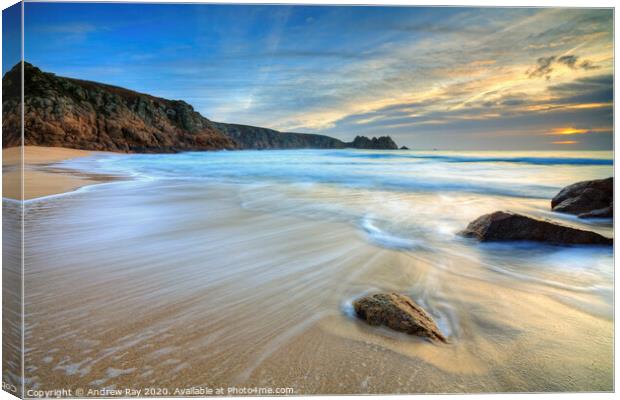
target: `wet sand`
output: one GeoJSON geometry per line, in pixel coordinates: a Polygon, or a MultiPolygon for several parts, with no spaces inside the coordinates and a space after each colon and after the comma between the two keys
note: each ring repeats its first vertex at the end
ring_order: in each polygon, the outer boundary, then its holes
{"type": "Polygon", "coordinates": [[[21,382],[23,353],[22,330],[22,236],[21,226],[22,208],[20,203],[3,200],[2,213],[2,230],[3,234],[2,247],[2,326],[3,332],[2,349],[3,353],[2,364],[4,389],[17,396],[22,396],[22,387],[21,382]]]}
{"type": "MultiPolygon", "coordinates": [[[[192,387],[292,387],[296,394],[588,391],[613,390],[613,325],[609,283],[595,276],[570,271],[546,281],[544,273],[515,267],[522,277],[494,270],[494,255],[507,250],[485,249],[452,238],[442,252],[429,248],[401,251],[376,245],[342,214],[316,214],[309,208],[287,206],[271,189],[179,180],[149,182],[123,182],[74,195],[29,204],[26,216],[26,374],[28,386],[35,389],[70,388],[165,388],[166,394],[192,387]],[[439,345],[366,325],[351,316],[350,300],[374,290],[392,290],[408,294],[431,313],[451,343],[439,345]]],[[[391,194],[359,191],[347,199],[337,192],[334,198],[355,208],[355,199],[381,195],[389,208],[391,194]]],[[[418,203],[443,205],[440,198],[401,198],[415,214],[418,203]]],[[[334,196],[329,189],[313,188],[308,204],[334,196]]],[[[543,207],[543,201],[529,200],[520,207],[543,207]]],[[[560,257],[562,249],[549,247],[542,252],[560,257]]],[[[510,254],[529,254],[530,250],[509,249],[510,254]]],[[[493,204],[508,204],[504,198],[495,198],[493,204]]],[[[284,199],[295,198],[295,192],[286,193],[284,199]]]]}
{"type": "MultiPolygon", "coordinates": [[[[91,156],[97,152],[63,148],[56,148],[33,146],[24,146],[24,169],[23,173],[24,185],[24,200],[72,191],[84,186],[113,180],[116,177],[100,174],[85,174],[74,169],[58,168],[57,163],[75,158],[91,156]]],[[[12,199],[20,199],[21,195],[21,147],[3,149],[2,153],[3,161],[3,196],[12,199]]]]}

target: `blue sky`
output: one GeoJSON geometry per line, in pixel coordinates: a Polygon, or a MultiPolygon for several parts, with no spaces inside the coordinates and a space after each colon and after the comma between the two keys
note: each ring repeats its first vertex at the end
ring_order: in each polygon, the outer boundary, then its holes
{"type": "Polygon", "coordinates": [[[21,59],[21,4],[17,3],[3,11],[2,16],[3,21],[2,28],[3,40],[2,47],[3,75],[21,59]]]}
{"type": "MultiPolygon", "coordinates": [[[[390,135],[400,144],[416,148],[475,149],[612,149],[613,50],[611,10],[349,7],[116,4],[26,3],[25,30],[25,59],[44,70],[61,75],[109,83],[167,98],[185,100],[211,120],[264,126],[286,131],[322,133],[349,140],[356,135],[390,135]]],[[[4,70],[16,61],[5,59],[4,70]]]]}

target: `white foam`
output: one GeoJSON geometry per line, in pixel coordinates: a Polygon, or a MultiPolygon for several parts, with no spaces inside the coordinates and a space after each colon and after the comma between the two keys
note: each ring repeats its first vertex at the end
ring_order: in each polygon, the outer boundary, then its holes
{"type": "Polygon", "coordinates": [[[371,219],[367,217],[364,217],[361,224],[369,239],[376,244],[380,246],[393,249],[408,250],[424,246],[421,241],[397,236],[384,231],[375,226],[371,219]]]}

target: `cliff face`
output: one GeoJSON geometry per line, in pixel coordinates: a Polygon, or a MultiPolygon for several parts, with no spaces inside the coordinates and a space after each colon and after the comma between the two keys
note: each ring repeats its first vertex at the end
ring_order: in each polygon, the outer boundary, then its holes
{"type": "Polygon", "coordinates": [[[241,149],[288,149],[303,148],[326,149],[352,148],[365,149],[376,149],[387,150],[398,149],[396,143],[388,136],[370,139],[364,136],[357,136],[353,142],[344,142],[338,139],[323,135],[313,134],[306,134],[287,132],[280,132],[272,129],[243,125],[212,122],[214,126],[235,141],[241,149]]]}
{"type": "MultiPolygon", "coordinates": [[[[104,84],[59,77],[42,71],[25,62],[24,71],[24,132],[26,145],[57,146],[81,149],[126,152],[173,152],[187,150],[237,149],[236,143],[216,129],[187,103],[163,99],[104,84]]],[[[19,64],[3,77],[3,147],[19,145],[19,68],[19,64]]]]}
{"type": "Polygon", "coordinates": [[[244,125],[221,123],[213,123],[214,126],[238,143],[239,147],[243,149],[284,149],[307,148],[323,149],[332,148],[345,148],[346,144],[339,140],[328,136],[312,134],[308,134],[281,132],[271,129],[244,125]]]}
{"type": "MultiPolygon", "coordinates": [[[[199,150],[234,149],[249,149],[342,148],[349,147],[365,149],[397,149],[396,145],[390,137],[371,138],[359,136],[349,143],[324,135],[281,132],[266,128],[215,122],[209,120],[194,110],[192,106],[182,101],[168,100],[105,84],[62,77],[42,71],[31,64],[24,63],[24,87],[25,95],[24,132],[26,145],[66,147],[79,149],[124,152],[150,152],[157,153],[199,150]]],[[[3,77],[3,148],[20,145],[20,64],[17,65],[3,77]]]]}

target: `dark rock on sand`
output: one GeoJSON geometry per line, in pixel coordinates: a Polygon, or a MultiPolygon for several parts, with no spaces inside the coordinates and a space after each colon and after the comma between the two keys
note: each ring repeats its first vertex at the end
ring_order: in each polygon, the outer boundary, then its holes
{"type": "Polygon", "coordinates": [[[374,326],[384,325],[394,330],[426,338],[433,341],[448,342],[442,334],[430,316],[412,300],[408,297],[397,293],[379,293],[362,297],[353,303],[357,316],[374,326]]]}
{"type": "Polygon", "coordinates": [[[463,232],[459,233],[463,236],[475,238],[482,242],[499,241],[519,241],[524,240],[550,243],[555,244],[586,244],[613,245],[613,239],[607,238],[594,232],[582,230],[513,213],[499,211],[484,215],[471,222],[463,232]]]}
{"type": "Polygon", "coordinates": [[[401,146],[400,149],[401,150],[409,150],[409,148],[405,146],[401,146]]]}
{"type": "Polygon", "coordinates": [[[613,216],[613,176],[606,179],[583,181],[568,186],[561,190],[551,201],[551,206],[553,211],[573,214],[577,215],[581,218],[613,216]]]}

